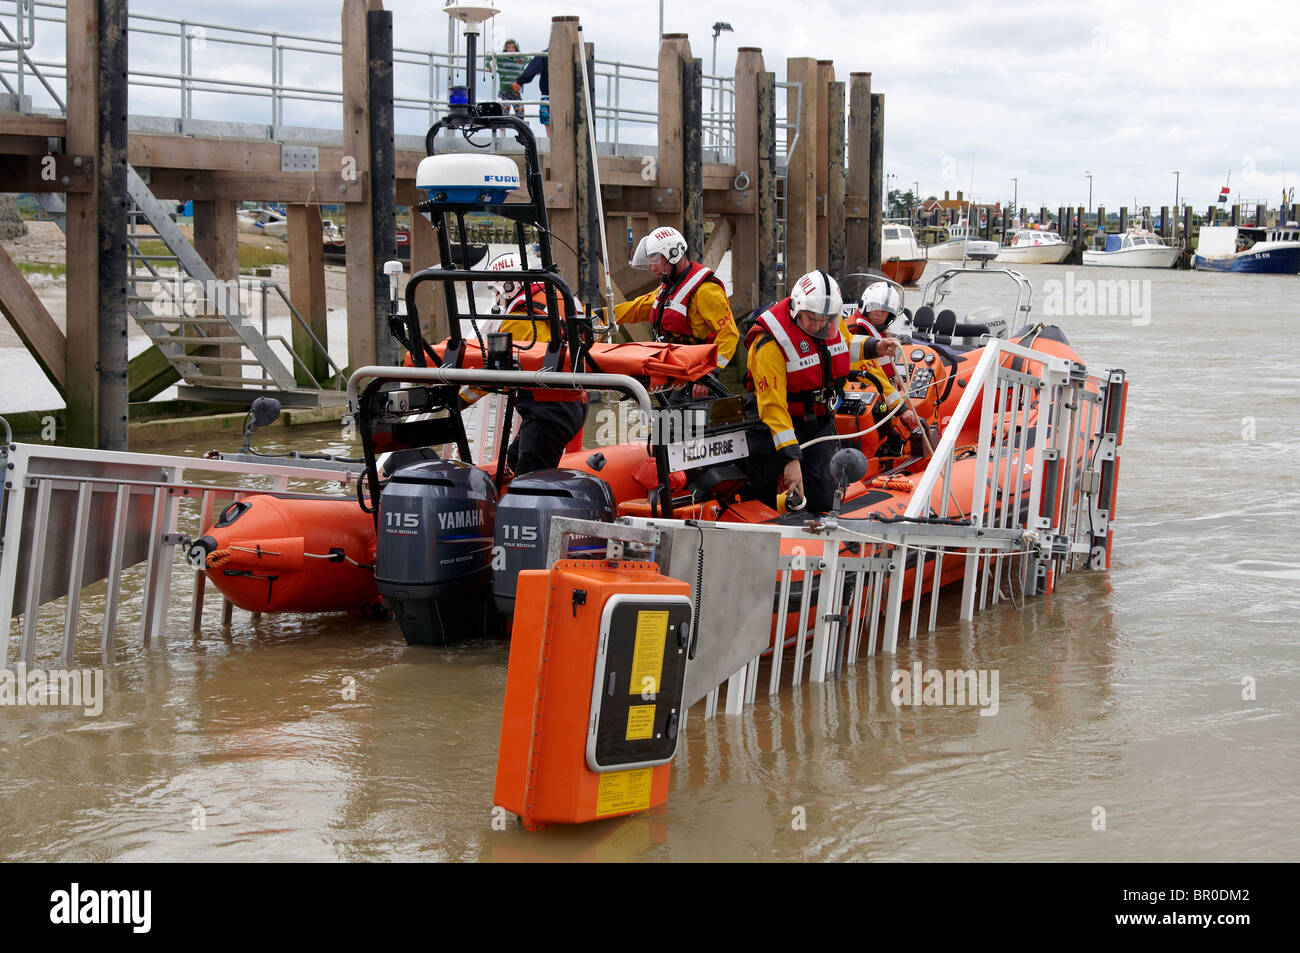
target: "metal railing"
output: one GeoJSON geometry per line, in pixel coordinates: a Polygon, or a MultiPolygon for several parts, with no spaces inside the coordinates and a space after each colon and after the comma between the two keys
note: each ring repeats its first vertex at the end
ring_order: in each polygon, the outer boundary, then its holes
{"type": "MultiPolygon", "coordinates": [[[[78,637],[94,630],[104,659],[111,660],[125,615],[136,615],[141,645],[148,646],[167,635],[174,577],[193,579],[188,616],[193,634],[202,630],[206,573],[175,568],[174,546],[212,526],[217,501],[263,493],[330,499],[347,498],[339,493],[289,491],[289,480],[349,488],[359,473],[322,465],[248,462],[6,443],[0,455],[7,468],[1,504],[4,531],[0,549],[0,663],[8,667],[12,622],[21,615],[18,659],[29,666],[50,647],[40,641],[42,612],[48,604],[64,598],[59,657],[69,666],[78,650],[78,637]],[[100,580],[106,583],[102,598],[95,592],[93,607],[83,589],[100,580]],[[241,486],[220,485],[212,480],[223,475],[240,477],[241,486]],[[139,579],[132,567],[144,565],[139,579]]],[[[228,625],[232,605],[223,601],[222,619],[228,625]]]]}
{"type": "MultiPolygon", "coordinates": [[[[342,41],[336,38],[226,26],[209,22],[131,13],[129,19],[131,113],[178,118],[183,124],[192,120],[269,125],[273,138],[282,127],[342,129],[342,41]],[[175,94],[174,100],[157,96],[162,91],[175,94]]],[[[32,100],[32,109],[66,111],[65,5],[51,0],[20,0],[30,4],[29,25],[18,37],[0,23],[8,43],[0,44],[0,86],[17,96],[21,108],[33,77],[44,92],[32,100]],[[36,56],[11,48],[18,38],[32,39],[35,23],[49,23],[55,28],[42,31],[40,44],[29,44],[36,56]]],[[[657,144],[657,67],[596,59],[593,110],[603,146],[614,152],[657,144]]],[[[421,135],[446,110],[449,86],[465,69],[444,52],[394,47],[394,125],[399,134],[421,135]]],[[[728,162],[734,153],[734,80],[726,75],[703,77],[705,151],[709,161],[728,162]]],[[[480,98],[495,98],[500,81],[491,52],[478,63],[476,89],[480,98]]],[[[518,100],[535,119],[541,99],[518,100]]]]}
{"type": "MultiPolygon", "coordinates": [[[[1122,370],[1091,374],[1080,364],[1020,345],[990,340],[901,519],[882,521],[831,517],[797,526],[725,524],[725,533],[765,533],[770,546],[779,548],[771,627],[762,633],[764,648],[733,669],[706,695],[706,717],[716,714],[719,690],[727,685],[725,712],[735,714],[756,698],[760,663],[768,663],[768,693],[775,694],[788,674],[789,684],[826,681],[862,655],[896,652],[904,604],[910,604],[908,639],[917,637],[925,595],[929,593],[928,631],[936,629],[941,587],[961,580],[959,618],[968,620],[1006,595],[1013,601],[1050,592],[1059,574],[1081,568],[1101,569],[1109,565],[1110,515],[1115,493],[1126,384],[1122,370]],[[964,495],[957,493],[955,475],[962,468],[964,495]]],[[[664,533],[703,534],[699,523],[630,517],[620,523],[664,533]]],[[[671,572],[678,578],[694,582],[693,565],[671,572]]]]}

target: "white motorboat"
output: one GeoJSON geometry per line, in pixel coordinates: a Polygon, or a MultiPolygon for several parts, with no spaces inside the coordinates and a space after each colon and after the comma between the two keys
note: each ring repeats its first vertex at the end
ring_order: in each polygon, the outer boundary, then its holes
{"type": "Polygon", "coordinates": [[[1000,248],[996,261],[1021,264],[1047,264],[1063,262],[1072,250],[1072,246],[1061,239],[1057,232],[1031,229],[1017,229],[1012,233],[1011,240],[1000,248]]]}
{"type": "Polygon", "coordinates": [[[919,245],[911,228],[905,224],[894,222],[886,222],[882,229],[882,259],[881,270],[886,276],[902,285],[914,285],[922,275],[926,262],[926,255],[919,245]]]}
{"type": "Polygon", "coordinates": [[[968,257],[966,247],[968,242],[979,238],[977,230],[964,218],[957,223],[949,226],[948,233],[949,237],[947,241],[926,247],[926,258],[931,261],[962,261],[968,257]]]}
{"type": "Polygon", "coordinates": [[[1120,233],[1106,235],[1105,249],[1084,249],[1083,256],[1083,265],[1100,265],[1116,267],[1165,268],[1172,267],[1181,250],[1165,244],[1158,234],[1148,230],[1139,228],[1120,233]]]}

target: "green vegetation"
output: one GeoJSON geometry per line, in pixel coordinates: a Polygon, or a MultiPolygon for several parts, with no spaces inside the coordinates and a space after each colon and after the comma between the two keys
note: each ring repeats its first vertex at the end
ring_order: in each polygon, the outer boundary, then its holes
{"type": "MultiPolygon", "coordinates": [[[[242,243],[237,247],[240,272],[251,272],[252,268],[288,264],[287,246],[265,248],[260,246],[242,243]]],[[[139,242],[139,251],[156,264],[168,265],[173,257],[162,240],[146,240],[139,242]]]]}
{"type": "Polygon", "coordinates": [[[19,271],[26,275],[44,274],[54,278],[66,277],[66,265],[58,263],[30,262],[19,261],[15,263],[19,271]]]}

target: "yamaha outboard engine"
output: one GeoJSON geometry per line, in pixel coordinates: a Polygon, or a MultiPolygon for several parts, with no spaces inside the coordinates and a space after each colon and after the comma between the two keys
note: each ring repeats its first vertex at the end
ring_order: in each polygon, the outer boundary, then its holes
{"type": "MultiPolygon", "coordinates": [[[[610,522],[616,514],[616,504],[611,488],[603,479],[581,471],[562,469],[545,469],[515,477],[499,503],[495,527],[495,547],[499,556],[493,578],[493,594],[498,610],[507,616],[514,613],[517,574],[523,569],[545,569],[552,519],[557,516],[610,522]]],[[[590,550],[604,551],[604,544],[589,537],[570,536],[568,555],[580,555],[590,550]]]]}
{"type": "Polygon", "coordinates": [[[449,644],[491,633],[490,595],[492,550],[496,489],[488,473],[457,461],[434,460],[411,464],[397,469],[381,493],[375,575],[378,588],[394,612],[408,644],[449,644]]]}

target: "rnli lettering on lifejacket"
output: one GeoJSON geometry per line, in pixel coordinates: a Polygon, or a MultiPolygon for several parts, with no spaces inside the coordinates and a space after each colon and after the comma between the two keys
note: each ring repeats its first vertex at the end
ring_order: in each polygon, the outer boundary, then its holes
{"type": "Polygon", "coordinates": [[[440,530],[480,527],[483,525],[483,513],[479,510],[464,510],[446,513],[438,513],[439,526],[440,530]]]}

